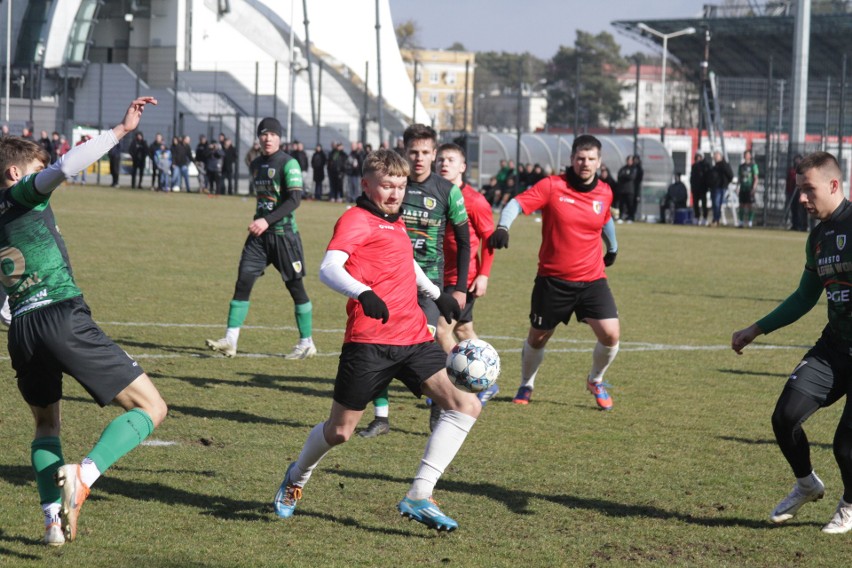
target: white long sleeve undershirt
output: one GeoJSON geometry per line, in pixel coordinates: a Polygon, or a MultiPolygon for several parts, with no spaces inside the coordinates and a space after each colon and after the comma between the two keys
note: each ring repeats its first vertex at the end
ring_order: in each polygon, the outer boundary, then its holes
{"type": "MultiPolygon", "coordinates": [[[[360,294],[372,288],[354,278],[344,267],[349,255],[345,252],[337,250],[328,250],[321,263],[319,275],[321,282],[336,291],[350,298],[357,299],[360,294]]],[[[441,293],[440,288],[431,282],[416,262],[412,261],[415,272],[418,290],[429,296],[433,300],[438,298],[441,293]]]]}
{"type": "Polygon", "coordinates": [[[49,195],[65,180],[76,175],[81,171],[91,165],[119,142],[112,128],[82,144],[74,147],[47,168],[36,175],[34,186],[37,192],[43,195],[49,195]]]}

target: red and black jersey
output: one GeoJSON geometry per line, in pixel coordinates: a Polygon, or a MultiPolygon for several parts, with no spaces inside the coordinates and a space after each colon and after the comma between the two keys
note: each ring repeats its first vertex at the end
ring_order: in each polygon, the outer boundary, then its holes
{"type": "MultiPolygon", "coordinates": [[[[480,273],[489,277],[491,266],[493,262],[493,250],[483,246],[481,257],[478,253],[480,242],[485,242],[494,230],[493,212],[489,203],[477,190],[468,184],[462,183],[461,190],[470,226],[470,261],[467,286],[469,287],[480,273]]],[[[458,282],[457,257],[457,244],[454,232],[448,231],[445,235],[443,248],[444,256],[444,286],[453,286],[458,282]]]]}
{"type": "Polygon", "coordinates": [[[418,293],[414,268],[414,253],[405,224],[401,218],[394,222],[382,218],[361,207],[353,207],[345,212],[336,223],[333,235],[327,249],[345,252],[350,256],[343,267],[351,276],[371,288],[387,305],[390,319],[384,324],[379,320],[364,315],[361,303],[354,299],[349,300],[346,307],[348,316],[344,342],[368,343],[390,345],[410,345],[432,341],[433,337],[428,330],[426,318],[417,301],[418,293]]]}
{"type": "Polygon", "coordinates": [[[538,275],[552,277],[573,282],[589,282],[605,277],[601,240],[602,228],[611,216],[612,191],[606,183],[598,181],[592,189],[585,191],[575,189],[561,176],[548,176],[515,198],[526,215],[538,210],[542,211],[542,242],[539,253],[538,275]]]}

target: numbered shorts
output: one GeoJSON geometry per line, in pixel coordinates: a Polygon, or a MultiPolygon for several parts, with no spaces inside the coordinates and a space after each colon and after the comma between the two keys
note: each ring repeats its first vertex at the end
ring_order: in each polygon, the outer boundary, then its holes
{"type": "Polygon", "coordinates": [[[560,323],[568,323],[572,315],[576,313],[576,319],[581,322],[587,319],[618,319],[617,307],[605,277],[591,282],[569,282],[552,277],[536,276],[531,301],[530,321],[533,328],[539,330],[552,330],[560,323]]]}
{"type": "Polygon", "coordinates": [[[333,397],[335,401],[349,409],[363,411],[369,403],[385,390],[393,379],[400,379],[416,397],[422,396],[422,383],[445,368],[447,355],[435,342],[427,342],[413,345],[403,346],[358,343],[344,343],[340,357],[333,397]]]}
{"type": "Polygon", "coordinates": [[[304,257],[301,239],[299,233],[287,232],[278,235],[271,230],[267,230],[259,238],[250,234],[245,243],[239,265],[239,273],[251,275],[255,277],[261,276],[270,264],[276,268],[285,282],[301,278],[305,276],[304,257]]]}
{"type": "Polygon", "coordinates": [[[850,408],[848,396],[852,387],[852,346],[837,339],[827,326],[817,343],[810,349],[788,378],[786,386],[814,400],[822,407],[828,407],[847,394],[847,403],[841,421],[852,428],[852,408],[850,408]]]}
{"type": "Polygon", "coordinates": [[[144,372],[137,362],[118,346],[93,322],[89,308],[82,297],[78,296],[14,317],[9,330],[8,345],[12,366],[16,372],[19,389],[27,403],[34,406],[45,407],[62,399],[62,373],[73,376],[101,407],[107,404],[144,372]]]}

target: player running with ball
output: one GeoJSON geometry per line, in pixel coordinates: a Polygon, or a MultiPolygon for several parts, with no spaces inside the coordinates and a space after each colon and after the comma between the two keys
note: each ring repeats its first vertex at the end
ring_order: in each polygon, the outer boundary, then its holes
{"type": "Polygon", "coordinates": [[[475,395],[458,390],[449,379],[445,368],[446,354],[432,339],[424,313],[418,305],[418,290],[430,296],[445,319],[459,318],[458,301],[432,283],[415,261],[413,248],[400,215],[409,169],[405,160],[392,150],[378,150],[368,156],[363,166],[362,193],[354,207],[346,211],[337,222],[320,269],[321,282],[350,298],[346,309],[348,317],[329,418],[311,431],[297,460],[289,465],[274,502],[275,513],[283,519],[292,516],[306,484],[321,459],[335,446],[346,442],[352,435],[368,403],[397,377],[417,396],[428,395],[446,410],[426,443],[426,449],[410,489],[397,507],[401,514],[437,530],[453,531],[459,525],[439,509],[432,497],[433,488],[460,448],[482,408],[475,395]]]}

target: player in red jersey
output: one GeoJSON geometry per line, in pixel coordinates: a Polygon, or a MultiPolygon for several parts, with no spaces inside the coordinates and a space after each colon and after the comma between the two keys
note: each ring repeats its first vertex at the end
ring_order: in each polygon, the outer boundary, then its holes
{"type": "MultiPolygon", "coordinates": [[[[466,170],[466,156],[463,148],[455,143],[447,143],[439,147],[436,162],[436,171],[445,179],[451,182],[461,189],[470,226],[470,262],[467,281],[467,294],[466,303],[458,320],[450,324],[440,319],[437,330],[437,341],[445,351],[449,352],[457,341],[477,338],[473,324],[473,309],[476,299],[486,294],[494,253],[487,245],[487,240],[494,231],[493,213],[490,205],[483,195],[464,181],[463,176],[466,170]]],[[[444,292],[454,292],[458,281],[458,273],[456,265],[457,244],[453,232],[446,232],[443,247],[444,257],[444,292]]],[[[500,391],[495,382],[492,386],[477,394],[483,405],[500,391]]]]}
{"type": "Polygon", "coordinates": [[[532,295],[530,316],[531,326],[522,352],[521,385],[513,402],[519,404],[529,404],[536,375],[544,356],[544,348],[559,322],[567,324],[572,314],[591,327],[597,339],[593,352],[592,368],[587,378],[587,388],[594,396],[598,407],[604,411],[612,408],[612,400],[603,381],[604,374],[618,352],[620,328],[616,305],[606,279],[604,268],[615,261],[617,250],[614,227],[610,213],[613,192],[608,185],[599,181],[596,172],[600,164],[601,142],[590,134],[575,138],[572,148],[572,165],[563,176],[550,176],[540,181],[508,203],[501,214],[499,224],[488,243],[494,248],[508,247],[510,225],[519,213],[529,214],[537,210],[542,210],[542,242],[539,253],[538,271],[532,295]],[[607,254],[601,255],[601,234],[607,245],[607,254]]]}
{"type": "Polygon", "coordinates": [[[410,489],[398,506],[401,514],[435,529],[452,531],[459,525],[442,513],[432,498],[432,490],[460,447],[482,408],[475,396],[455,388],[447,375],[445,367],[446,354],[432,339],[424,313],[418,305],[418,290],[432,298],[445,319],[459,318],[459,306],[451,294],[444,293],[429,280],[414,260],[414,253],[400,211],[409,171],[407,162],[394,151],[380,149],[369,155],[364,164],[361,185],[364,192],[354,207],[346,211],[337,222],[320,269],[320,280],[331,288],[349,297],[346,310],[348,317],[329,419],[312,429],[297,460],[290,464],[274,501],[275,512],[283,519],[292,516],[305,484],[320,461],[334,446],[344,443],[351,437],[368,403],[395,378],[399,379],[417,396],[428,395],[445,409],[426,445],[425,452],[410,489]]]}

